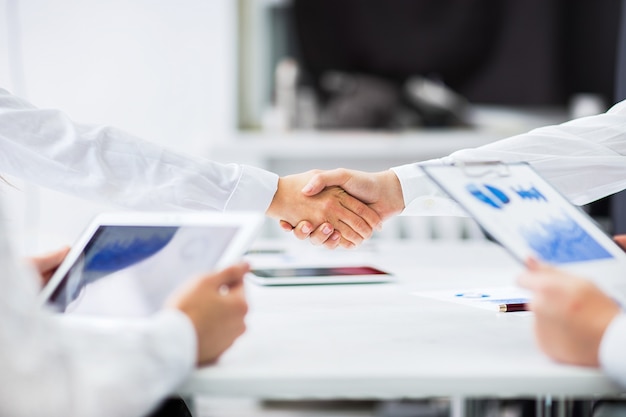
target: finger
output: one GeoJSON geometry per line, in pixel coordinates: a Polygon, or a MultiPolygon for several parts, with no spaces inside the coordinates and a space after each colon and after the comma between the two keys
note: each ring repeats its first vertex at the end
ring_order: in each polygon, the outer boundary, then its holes
{"type": "MultiPolygon", "coordinates": [[[[328,241],[330,237],[334,235],[340,237],[340,233],[334,234],[335,230],[330,223],[323,223],[317,228],[312,232],[310,233],[309,238],[310,242],[314,245],[318,246],[324,244],[328,241]]],[[[335,240],[339,240],[336,237],[335,240]]]]}
{"type": "Polygon", "coordinates": [[[242,262],[226,268],[218,273],[211,276],[210,277],[211,282],[214,287],[219,290],[220,287],[225,286],[232,288],[242,284],[244,276],[250,269],[249,263],[242,262]]]}
{"type": "Polygon", "coordinates": [[[241,299],[245,300],[245,296],[244,285],[240,284],[236,285],[232,285],[227,287],[228,288],[228,292],[224,295],[229,297],[229,299],[241,299]]]}
{"type": "Polygon", "coordinates": [[[534,291],[537,289],[538,283],[540,280],[540,274],[535,272],[525,272],[518,276],[516,281],[519,286],[523,288],[529,289],[530,291],[534,291]]]}
{"type": "Polygon", "coordinates": [[[350,177],[348,171],[341,169],[332,170],[323,172],[314,175],[302,189],[302,193],[308,196],[316,195],[327,187],[330,186],[339,186],[345,183],[350,177]]]}
{"type": "Polygon", "coordinates": [[[340,211],[340,212],[336,217],[338,221],[333,222],[335,229],[341,234],[342,238],[350,242],[355,245],[358,245],[362,243],[364,239],[371,237],[373,231],[367,223],[362,219],[349,210],[345,209],[340,211]]]}
{"type": "Polygon", "coordinates": [[[291,232],[294,228],[289,222],[282,220],[280,220],[279,223],[280,227],[284,230],[288,232],[291,232]]]}
{"type": "Polygon", "coordinates": [[[69,245],[62,248],[40,256],[34,257],[33,260],[39,271],[42,272],[48,271],[55,268],[59,266],[65,258],[70,249],[69,245]]]}
{"type": "Polygon", "coordinates": [[[556,271],[553,267],[540,261],[533,257],[529,257],[526,261],[525,264],[528,270],[536,272],[547,272],[556,271]]]}
{"type": "Polygon", "coordinates": [[[342,237],[339,241],[339,246],[346,249],[352,249],[358,246],[358,245],[342,237]]]}
{"type": "Polygon", "coordinates": [[[526,259],[525,264],[526,268],[529,270],[534,271],[539,269],[540,268],[540,264],[539,263],[534,257],[530,257],[526,259]]]}
{"type": "Polygon", "coordinates": [[[339,246],[341,237],[340,233],[336,231],[334,231],[327,240],[323,244],[325,248],[330,249],[335,249],[339,246]]]}
{"type": "Polygon", "coordinates": [[[303,240],[309,238],[309,237],[313,230],[313,228],[310,222],[306,221],[300,221],[296,227],[292,230],[294,234],[298,239],[303,240]]]}
{"type": "Polygon", "coordinates": [[[372,229],[378,230],[382,230],[382,219],[378,213],[367,205],[359,200],[345,193],[342,194],[341,204],[366,222],[369,227],[365,228],[362,227],[362,223],[351,225],[353,224],[347,224],[361,235],[368,238],[371,237],[371,233],[372,229]],[[369,233],[368,237],[363,233],[369,233]]]}

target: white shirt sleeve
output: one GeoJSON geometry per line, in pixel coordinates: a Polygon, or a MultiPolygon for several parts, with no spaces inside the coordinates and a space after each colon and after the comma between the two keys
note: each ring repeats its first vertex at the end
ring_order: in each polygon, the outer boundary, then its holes
{"type": "Polygon", "coordinates": [[[0,416],[29,417],[43,415],[53,417],[116,417],[145,415],[183,381],[194,367],[197,351],[195,331],[189,319],[178,311],[168,310],[146,319],[116,321],[52,315],[38,306],[36,278],[32,272],[12,258],[5,228],[0,224],[0,348],[0,416]]]}
{"type": "MultiPolygon", "coordinates": [[[[578,119],[559,125],[540,128],[525,134],[515,136],[473,149],[460,150],[444,158],[422,162],[429,164],[447,164],[459,161],[495,161],[511,162],[528,161],[542,175],[574,203],[582,205],[622,190],[626,188],[626,100],[612,107],[607,113],[578,119]]],[[[464,213],[444,195],[423,173],[417,163],[392,168],[400,180],[406,207],[404,214],[456,215],[464,213]]]]}
{"type": "Polygon", "coordinates": [[[115,128],[74,123],[68,116],[57,110],[39,109],[0,88],[0,172],[18,177],[49,188],[91,199],[116,203],[122,206],[150,210],[158,209],[235,210],[250,210],[266,212],[277,188],[278,176],[258,168],[233,164],[220,164],[201,157],[180,154],[140,139],[115,128]]]}
{"type": "Polygon", "coordinates": [[[605,332],[601,342],[599,356],[601,366],[604,372],[611,378],[626,389],[626,313],[622,313],[614,318],[605,332]]]}

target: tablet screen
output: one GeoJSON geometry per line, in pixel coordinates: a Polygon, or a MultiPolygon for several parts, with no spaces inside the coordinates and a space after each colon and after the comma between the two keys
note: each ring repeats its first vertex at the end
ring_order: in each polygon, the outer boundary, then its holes
{"type": "Polygon", "coordinates": [[[160,308],[168,296],[183,282],[200,274],[213,271],[223,253],[239,229],[232,225],[221,227],[217,225],[149,226],[114,225],[101,225],[94,232],[50,296],[48,302],[58,312],[88,314],[132,316],[149,314],[160,308]]]}
{"type": "Polygon", "coordinates": [[[251,272],[259,277],[268,278],[305,277],[317,277],[340,276],[369,275],[385,275],[388,273],[375,268],[367,266],[352,266],[350,267],[331,267],[289,268],[279,268],[257,269],[252,270],[251,272]]]}
{"type": "Polygon", "coordinates": [[[461,166],[437,166],[425,165],[421,168],[447,193],[455,200],[492,236],[522,261],[529,256],[533,256],[544,262],[561,265],[606,261],[624,257],[623,251],[595,223],[587,214],[571,203],[526,163],[510,164],[476,164],[461,166]]]}

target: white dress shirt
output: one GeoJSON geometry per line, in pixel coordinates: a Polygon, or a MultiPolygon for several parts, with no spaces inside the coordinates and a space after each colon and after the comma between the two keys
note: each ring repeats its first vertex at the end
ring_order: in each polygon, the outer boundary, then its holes
{"type": "Polygon", "coordinates": [[[122,206],[147,210],[183,209],[230,211],[237,210],[267,211],[277,188],[278,176],[262,169],[234,164],[220,164],[201,157],[179,154],[135,137],[116,128],[75,123],[65,114],[57,110],[39,109],[0,88],[0,173],[12,175],[40,185],[94,200],[113,202],[122,206]]]}
{"type": "Polygon", "coordinates": [[[178,310],[166,310],[150,318],[119,321],[90,319],[73,316],[56,316],[41,308],[36,297],[39,288],[36,274],[13,258],[5,222],[0,222],[0,335],[0,415],[13,417],[46,415],[50,417],[123,416],[139,417],[146,414],[181,383],[193,369],[197,352],[195,331],[189,319],[178,310]]]}
{"type": "MultiPolygon", "coordinates": [[[[196,357],[196,335],[190,320],[179,311],[165,311],[145,320],[108,321],[66,316],[55,317],[42,310],[36,303],[36,278],[12,258],[5,226],[0,220],[0,382],[0,416],[100,416],[141,416],[177,387],[193,368],[196,357]]],[[[151,210],[178,209],[266,211],[277,188],[278,176],[260,169],[233,164],[223,165],[200,157],[184,156],[143,141],[115,128],[78,124],[57,110],[39,109],[0,88],[0,173],[13,175],[40,185],[92,199],[118,203],[123,206],[151,210]]]]}
{"type": "MultiPolygon", "coordinates": [[[[448,164],[458,161],[498,161],[509,162],[528,161],[541,174],[574,203],[581,205],[626,189],[626,100],[615,105],[606,113],[574,120],[560,125],[545,127],[477,148],[458,151],[444,158],[422,162],[429,164],[448,164]]],[[[451,201],[430,181],[416,163],[392,168],[400,180],[406,208],[402,214],[415,215],[465,215],[456,204],[451,201]]],[[[622,313],[611,324],[603,338],[600,351],[601,366],[608,375],[626,388],[626,314],[622,313]]]]}

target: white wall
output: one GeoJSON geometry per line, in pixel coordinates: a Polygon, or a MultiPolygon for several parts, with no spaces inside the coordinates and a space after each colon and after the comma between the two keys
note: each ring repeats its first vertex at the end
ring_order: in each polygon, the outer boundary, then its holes
{"type": "Polygon", "coordinates": [[[62,108],[77,120],[113,124],[165,145],[172,145],[185,150],[205,149],[208,141],[221,139],[230,132],[235,123],[236,52],[235,47],[235,2],[231,0],[21,0],[20,9],[25,76],[28,98],[38,105],[62,108]]]}
{"type": "MultiPolygon", "coordinates": [[[[186,152],[204,152],[217,141],[227,141],[236,127],[236,1],[228,0],[0,0],[0,15],[3,32],[12,31],[13,36],[0,35],[0,83],[38,106],[62,109],[76,121],[114,125],[160,144],[186,152]],[[18,68],[18,77],[10,76],[10,68],[18,68]]],[[[88,203],[47,191],[40,191],[25,185],[23,197],[41,209],[25,220],[26,229],[54,237],[48,242],[30,242],[29,247],[46,248],[57,241],[70,242],[91,215],[108,207],[88,203]]]]}

